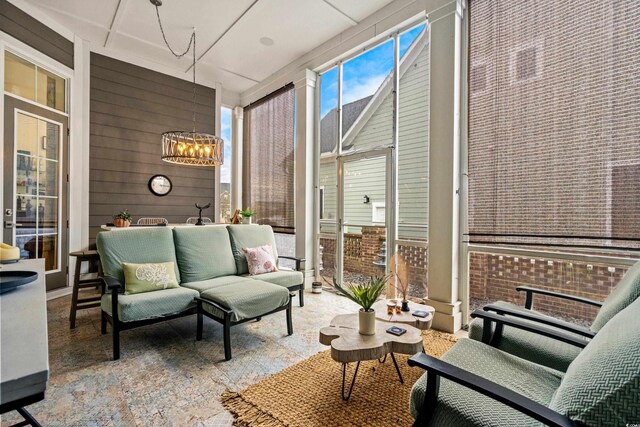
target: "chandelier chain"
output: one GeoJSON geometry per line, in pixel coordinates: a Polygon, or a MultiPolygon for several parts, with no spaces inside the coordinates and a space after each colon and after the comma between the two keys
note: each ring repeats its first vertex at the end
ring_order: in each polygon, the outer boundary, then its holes
{"type": "Polygon", "coordinates": [[[165,44],[172,54],[178,59],[184,57],[191,49],[193,46],[192,72],[193,90],[192,100],[193,104],[193,115],[192,119],[193,123],[193,132],[196,133],[196,101],[197,97],[196,90],[196,38],[195,27],[193,30],[186,50],[180,54],[175,52],[167,40],[161,20],[159,12],[159,5],[155,4],[157,18],[163,39],[165,44]]]}

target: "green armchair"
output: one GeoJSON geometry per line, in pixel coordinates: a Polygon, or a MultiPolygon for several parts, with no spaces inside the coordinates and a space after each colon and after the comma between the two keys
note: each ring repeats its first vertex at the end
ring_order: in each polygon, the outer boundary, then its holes
{"type": "Polygon", "coordinates": [[[502,301],[484,306],[482,310],[519,319],[528,324],[545,326],[546,335],[526,330],[493,324],[491,331],[484,331],[484,324],[480,318],[470,322],[469,338],[480,341],[488,332],[492,336],[491,345],[511,354],[564,372],[580,352],[580,348],[549,336],[557,334],[573,336],[576,340],[587,342],[595,336],[610,319],[637,299],[640,295],[640,261],[630,268],[604,302],[593,301],[589,299],[531,287],[520,286],[515,289],[525,294],[525,303],[524,307],[502,301]],[[587,328],[564,321],[533,310],[535,295],[544,295],[599,307],[599,312],[591,326],[587,328]]]}
{"type": "MultiPolygon", "coordinates": [[[[565,373],[512,355],[482,342],[469,339],[461,339],[440,360],[420,353],[409,359],[409,365],[423,368],[427,372],[413,385],[409,407],[415,419],[415,426],[502,426],[506,425],[537,426],[541,423],[553,426],[622,426],[637,422],[640,416],[640,300],[636,300],[606,323],[593,339],[586,343],[579,340],[574,341],[569,334],[561,338],[546,336],[550,339],[564,339],[565,344],[582,348],[565,373]]],[[[515,318],[477,310],[484,323],[502,324],[511,328],[538,333],[532,329],[544,327],[515,318]]]]}

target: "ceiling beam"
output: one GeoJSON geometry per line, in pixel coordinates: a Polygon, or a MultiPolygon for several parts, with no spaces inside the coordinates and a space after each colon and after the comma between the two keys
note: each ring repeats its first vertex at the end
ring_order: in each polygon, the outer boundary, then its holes
{"type": "MultiPolygon", "coordinates": [[[[198,57],[196,62],[198,62],[218,43],[237,23],[257,4],[258,0],[254,0],[243,13],[236,18],[231,24],[230,26],[226,28],[224,32],[198,57]]],[[[190,71],[194,64],[191,64],[185,71],[185,73],[190,71]]],[[[125,0],[120,0],[123,1],[125,0]]]]}
{"type": "Polygon", "coordinates": [[[325,3],[344,17],[351,21],[352,25],[357,25],[360,23],[354,19],[344,12],[337,7],[328,0],[323,0],[324,2],[325,3]]]}
{"type": "Polygon", "coordinates": [[[114,38],[115,34],[116,34],[124,16],[124,11],[126,7],[127,0],[119,0],[118,6],[117,6],[107,35],[103,47],[105,48],[109,48],[114,38]]]}

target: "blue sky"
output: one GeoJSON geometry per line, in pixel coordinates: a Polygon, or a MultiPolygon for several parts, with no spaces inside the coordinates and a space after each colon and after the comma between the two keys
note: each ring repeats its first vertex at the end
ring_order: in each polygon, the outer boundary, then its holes
{"type": "MultiPolygon", "coordinates": [[[[379,87],[385,78],[393,70],[393,40],[390,40],[344,63],[343,68],[343,105],[373,94],[379,87]]],[[[321,92],[321,119],[329,111],[337,106],[338,92],[338,72],[337,67],[326,72],[322,75],[321,92]]],[[[400,35],[400,52],[401,58],[426,24],[422,24],[400,35]]]]}
{"type": "Polygon", "coordinates": [[[220,169],[221,171],[221,182],[226,183],[231,183],[231,175],[230,171],[231,165],[231,116],[232,112],[230,108],[222,107],[221,116],[221,136],[224,141],[224,159],[223,164],[220,169]]]}

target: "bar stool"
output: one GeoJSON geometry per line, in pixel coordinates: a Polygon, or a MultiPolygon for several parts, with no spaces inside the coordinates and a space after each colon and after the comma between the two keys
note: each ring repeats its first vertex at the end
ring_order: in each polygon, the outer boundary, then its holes
{"type": "Polygon", "coordinates": [[[83,298],[79,298],[79,290],[91,288],[96,289],[103,283],[99,277],[100,262],[99,253],[95,250],[85,250],[83,251],[70,252],[70,256],[76,257],[75,275],[73,285],[71,309],[70,310],[70,329],[74,329],[76,321],[76,314],[78,310],[86,309],[100,306],[101,295],[83,298]],[[88,273],[81,273],[82,262],[88,262],[89,266],[88,273]]]}

